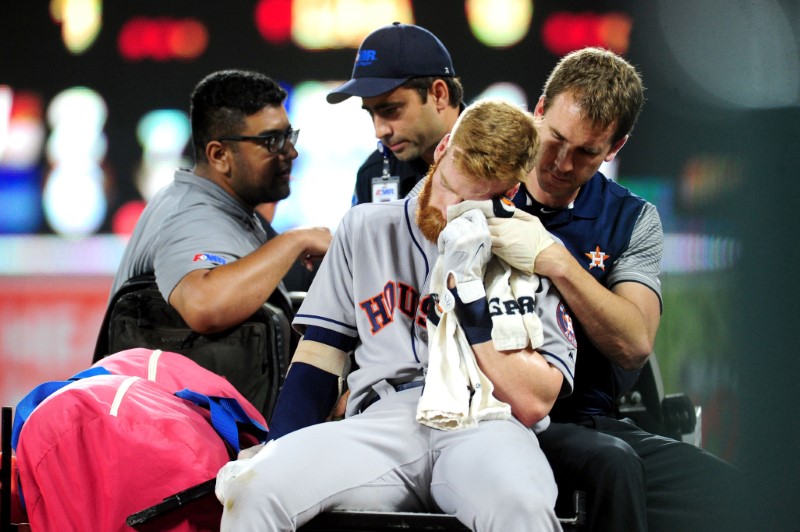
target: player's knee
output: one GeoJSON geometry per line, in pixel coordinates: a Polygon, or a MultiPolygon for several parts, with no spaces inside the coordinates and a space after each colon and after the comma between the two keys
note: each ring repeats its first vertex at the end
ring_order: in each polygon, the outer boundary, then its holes
{"type": "Polygon", "coordinates": [[[245,483],[240,478],[232,481],[229,487],[229,496],[223,503],[223,517],[221,523],[221,531],[225,531],[268,530],[293,530],[295,526],[291,517],[286,513],[285,509],[277,500],[275,492],[263,491],[245,483]]]}
{"type": "Polygon", "coordinates": [[[246,460],[229,464],[228,470],[223,470],[217,478],[216,494],[223,505],[223,513],[222,526],[223,530],[284,530],[291,529],[291,521],[279,499],[280,491],[273,481],[272,476],[260,474],[257,468],[251,467],[251,463],[246,460]]]}
{"type": "Polygon", "coordinates": [[[622,440],[616,440],[612,443],[607,444],[599,448],[587,465],[586,475],[590,478],[618,479],[619,481],[640,483],[644,486],[645,476],[644,462],[636,453],[632,447],[622,440]]]}
{"type": "Polygon", "coordinates": [[[496,487],[492,497],[492,506],[494,511],[498,513],[508,513],[512,515],[522,512],[534,515],[538,515],[552,511],[557,495],[557,488],[553,479],[542,478],[534,484],[526,487],[510,484],[496,487]]]}
{"type": "Polygon", "coordinates": [[[547,530],[556,528],[550,525],[556,522],[555,511],[555,495],[544,495],[539,492],[534,493],[528,492],[515,494],[511,496],[492,497],[491,509],[477,516],[477,530],[521,530],[520,524],[525,523],[525,530],[547,530]]]}

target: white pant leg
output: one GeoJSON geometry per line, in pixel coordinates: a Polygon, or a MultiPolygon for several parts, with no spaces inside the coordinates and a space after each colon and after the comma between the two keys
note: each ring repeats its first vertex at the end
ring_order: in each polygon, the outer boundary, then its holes
{"type": "Polygon", "coordinates": [[[237,532],[294,530],[321,512],[336,508],[378,510],[419,509],[420,502],[429,501],[430,470],[429,429],[414,420],[418,391],[411,390],[392,395],[376,403],[365,413],[340,421],[324,423],[297,431],[269,444],[253,458],[228,463],[217,477],[217,492],[223,495],[224,510],[221,528],[237,532]]]}
{"type": "Polygon", "coordinates": [[[455,515],[462,523],[476,531],[516,532],[562,530],[553,508],[558,494],[552,471],[533,432],[515,420],[482,421],[477,427],[460,431],[439,434],[435,445],[440,452],[433,468],[431,491],[433,498],[444,512],[455,515]]]}

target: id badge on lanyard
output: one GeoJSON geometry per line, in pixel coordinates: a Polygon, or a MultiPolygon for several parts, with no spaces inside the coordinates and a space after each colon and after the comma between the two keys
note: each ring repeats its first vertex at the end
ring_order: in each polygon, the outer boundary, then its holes
{"type": "Polygon", "coordinates": [[[400,198],[399,183],[399,176],[394,176],[390,175],[389,164],[389,160],[384,151],[386,149],[381,142],[378,142],[378,150],[384,154],[382,172],[380,176],[371,178],[371,195],[373,203],[389,202],[400,198]]]}

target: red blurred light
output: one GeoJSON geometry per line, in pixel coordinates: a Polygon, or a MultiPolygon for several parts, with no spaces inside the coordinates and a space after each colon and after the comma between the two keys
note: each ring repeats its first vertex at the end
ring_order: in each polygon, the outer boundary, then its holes
{"type": "Polygon", "coordinates": [[[626,53],[629,47],[630,34],[632,26],[632,20],[628,15],[620,13],[611,13],[604,16],[599,28],[599,38],[603,41],[608,43],[607,48],[617,53],[622,54],[626,53]]]}
{"type": "Polygon", "coordinates": [[[112,220],[112,229],[113,233],[122,236],[129,236],[131,235],[140,216],[146,205],[144,201],[131,201],[122,205],[114,214],[112,220]]]}
{"type": "Polygon", "coordinates": [[[42,116],[42,104],[41,97],[33,92],[23,91],[13,93],[10,115],[10,122],[25,120],[40,120],[42,116]]]}
{"type": "Polygon", "coordinates": [[[132,60],[139,60],[143,58],[140,54],[141,46],[139,45],[140,35],[146,22],[143,18],[135,18],[123,25],[118,38],[118,47],[122,56],[127,59],[132,60]]]}
{"type": "Polygon", "coordinates": [[[195,59],[200,56],[207,48],[208,40],[208,33],[205,25],[194,19],[147,18],[143,17],[137,17],[132,19],[122,26],[118,39],[118,45],[121,56],[125,59],[131,61],[137,61],[148,59],[158,61],[195,59]]]}
{"type": "Polygon", "coordinates": [[[291,36],[292,6],[292,0],[260,0],[256,6],[254,16],[256,26],[259,32],[266,41],[275,44],[282,44],[288,42],[291,36]]]}
{"type": "Polygon", "coordinates": [[[550,15],[545,21],[542,28],[542,37],[543,43],[548,50],[555,55],[562,56],[572,51],[589,46],[595,46],[605,48],[619,54],[625,54],[629,47],[630,33],[633,23],[631,17],[623,13],[611,13],[607,14],[585,13],[560,12],[550,15]]]}
{"type": "Polygon", "coordinates": [[[172,27],[168,37],[169,47],[174,53],[176,58],[187,59],[192,59],[198,57],[206,49],[208,42],[208,35],[205,26],[198,21],[187,19],[181,24],[175,25],[172,27]]]}
{"type": "Polygon", "coordinates": [[[167,33],[172,28],[167,21],[162,19],[157,19],[144,24],[142,29],[141,38],[142,51],[144,58],[150,57],[155,60],[162,61],[168,58],[169,52],[167,49],[167,33]]]}

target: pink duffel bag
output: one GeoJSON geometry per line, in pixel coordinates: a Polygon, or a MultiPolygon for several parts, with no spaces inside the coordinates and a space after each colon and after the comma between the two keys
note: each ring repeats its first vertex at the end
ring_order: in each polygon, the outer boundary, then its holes
{"type": "MultiPolygon", "coordinates": [[[[220,467],[236,456],[237,450],[259,443],[266,434],[264,418],[223,378],[202,368],[182,355],[145,349],[131,349],[105,358],[90,368],[92,375],[72,381],[46,396],[19,426],[15,423],[16,454],[22,498],[32,530],[100,530],[105,531],[134,530],[125,523],[127,517],[176,493],[214,478],[220,467]]],[[[222,509],[213,495],[197,499],[137,529],[187,531],[218,530],[222,509]]]]}

